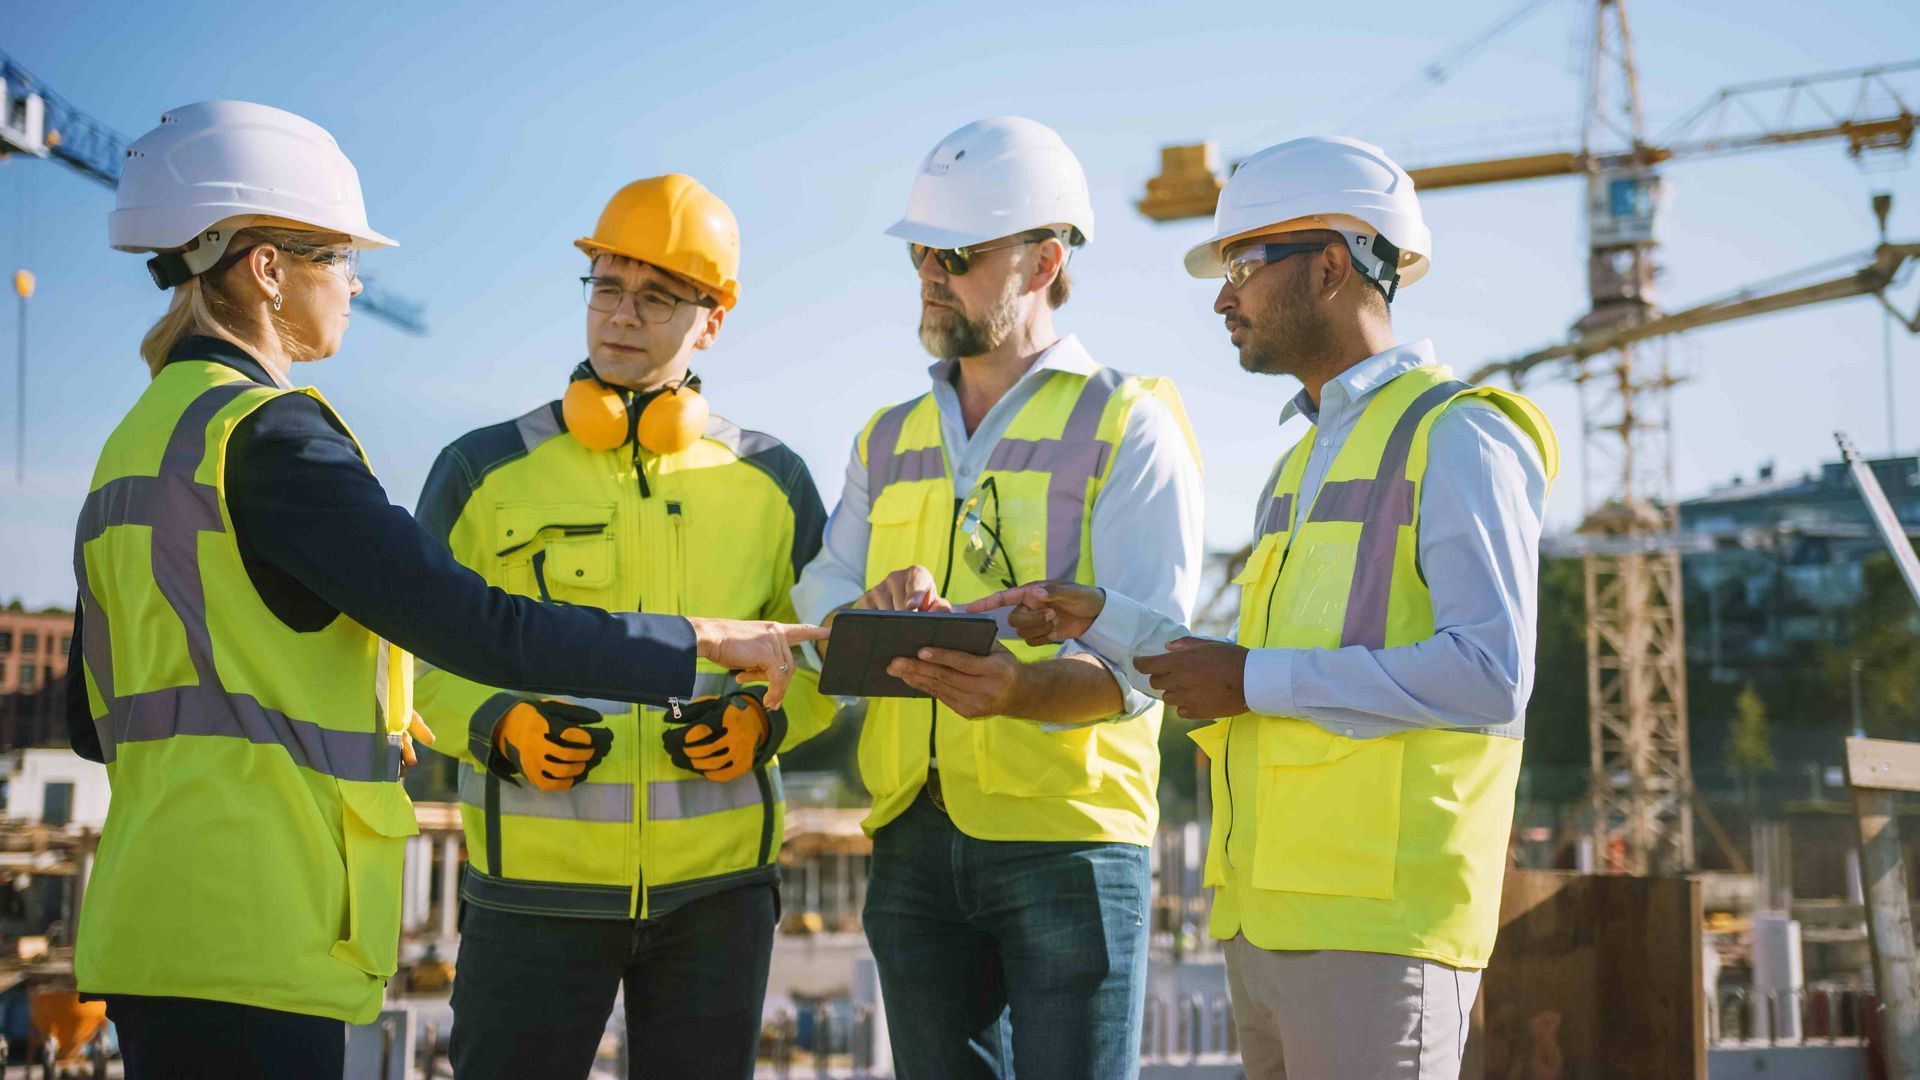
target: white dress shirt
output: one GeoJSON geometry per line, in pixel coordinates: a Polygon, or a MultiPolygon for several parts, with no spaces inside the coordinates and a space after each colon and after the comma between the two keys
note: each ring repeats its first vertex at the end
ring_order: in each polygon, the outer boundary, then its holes
{"type": "MultiPolygon", "coordinates": [[[[1132,408],[1103,487],[1095,498],[1090,525],[1094,580],[1131,596],[1141,609],[1182,623],[1191,616],[1203,571],[1203,493],[1200,469],[1180,423],[1156,397],[1144,397],[1132,408]]],[[[1099,368],[1075,337],[1067,336],[1045,350],[969,436],[953,380],[956,361],[941,361],[928,367],[956,500],[972,492],[1009,424],[1054,370],[1090,375],[1099,368]]],[[[841,607],[858,600],[867,591],[866,564],[870,536],[868,474],[860,459],[856,437],[839,502],[828,520],[823,550],[804,570],[792,593],[799,620],[816,624],[841,607]]],[[[1138,716],[1155,701],[1132,686],[1124,673],[1113,670],[1124,699],[1122,719],[1138,716]]],[[[1059,655],[1100,654],[1078,642],[1068,641],[1059,655]]],[[[1033,581],[1039,572],[1021,569],[1033,581]]]]}
{"type": "MultiPolygon", "coordinates": [[[[1336,734],[1365,739],[1416,729],[1467,729],[1520,738],[1533,677],[1537,602],[1538,543],[1548,481],[1537,449],[1529,437],[1485,399],[1466,399],[1449,404],[1432,425],[1419,516],[1418,562],[1431,594],[1436,630],[1432,639],[1374,651],[1359,645],[1333,649],[1262,648],[1249,650],[1244,675],[1246,702],[1255,714],[1304,718],[1336,734]]],[[[1301,520],[1373,393],[1407,370],[1434,363],[1432,342],[1423,340],[1372,356],[1323,386],[1318,409],[1303,389],[1282,413],[1281,424],[1298,413],[1316,425],[1300,492],[1301,520]]],[[[1127,672],[1136,687],[1152,692],[1131,659],[1164,652],[1166,643],[1191,633],[1182,625],[1135,603],[1114,586],[1097,621],[1081,640],[1127,672]]],[[[1278,465],[1256,499],[1255,532],[1277,478],[1278,465]]]]}

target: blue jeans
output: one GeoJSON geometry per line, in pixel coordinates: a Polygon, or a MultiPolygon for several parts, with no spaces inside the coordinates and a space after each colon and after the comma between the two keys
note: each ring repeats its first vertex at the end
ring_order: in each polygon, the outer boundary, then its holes
{"type": "Polygon", "coordinates": [[[898,1076],[903,1080],[1027,1077],[1034,1080],[1137,1077],[1147,959],[1147,916],[1150,894],[1148,849],[1121,843],[999,842],[968,838],[924,795],[876,834],[863,922],[877,963],[898,1076]]]}

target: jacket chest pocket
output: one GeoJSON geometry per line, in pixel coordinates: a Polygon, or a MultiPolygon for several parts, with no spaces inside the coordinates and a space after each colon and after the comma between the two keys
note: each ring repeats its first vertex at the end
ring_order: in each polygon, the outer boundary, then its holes
{"type": "Polygon", "coordinates": [[[613,503],[505,503],[495,506],[495,563],[492,582],[507,590],[547,601],[585,604],[619,610],[613,591],[617,581],[616,508],[613,503]]]}
{"type": "Polygon", "coordinates": [[[1258,827],[1252,883],[1258,889],[1392,900],[1401,818],[1404,743],[1392,738],[1362,740],[1338,737],[1302,720],[1260,718],[1258,827]]]}

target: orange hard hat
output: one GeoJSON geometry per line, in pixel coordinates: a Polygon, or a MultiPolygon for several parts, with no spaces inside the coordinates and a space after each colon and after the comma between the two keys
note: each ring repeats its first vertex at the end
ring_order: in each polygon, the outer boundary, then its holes
{"type": "Polygon", "coordinates": [[[602,212],[592,236],[577,239],[576,246],[592,258],[604,253],[640,260],[686,278],[716,295],[722,307],[731,309],[738,299],[739,233],[736,217],[725,203],[690,176],[674,173],[631,182],[615,194],[602,212]]]}

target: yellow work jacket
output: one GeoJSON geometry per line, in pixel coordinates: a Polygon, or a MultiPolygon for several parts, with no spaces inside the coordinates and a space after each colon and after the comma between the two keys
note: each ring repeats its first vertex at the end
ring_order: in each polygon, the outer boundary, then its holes
{"type": "MultiPolygon", "coordinates": [[[[1001,717],[968,720],[930,699],[886,698],[870,700],[858,751],[861,775],[874,803],[863,825],[870,834],[898,816],[926,783],[931,755],[936,751],[945,805],[955,825],[968,835],[988,840],[1150,842],[1158,819],[1160,705],[1128,719],[1051,731],[1030,720],[1001,717]]],[[[1154,396],[1187,428],[1180,397],[1169,379],[1133,377],[1099,367],[1091,375],[1055,369],[1010,423],[981,476],[994,481],[997,531],[1022,582],[1054,579],[1096,584],[1088,523],[1133,406],[1154,396]]],[[[935,397],[929,394],[876,413],[859,436],[859,458],[868,476],[870,538],[865,569],[869,588],[894,571],[917,563],[930,568],[955,607],[1005,587],[976,573],[962,554],[959,515],[935,397]]],[[[1052,657],[1059,646],[1031,647],[1010,636],[1002,642],[1024,662],[1052,657]]]]}
{"type": "Polygon", "coordinates": [[[112,788],[112,801],[80,916],[75,963],[79,989],[86,993],[200,998],[365,1023],[377,1016],[385,981],[396,969],[404,837],[418,832],[411,803],[399,784],[399,736],[409,715],[410,659],[343,614],[318,631],[295,632],[274,615],[252,586],[236,542],[224,485],[224,453],[236,425],[254,410],[289,391],[258,384],[213,361],[177,360],[164,366],[109,438],[96,467],[77,530],[75,561],[83,610],[82,677],[112,788]]]}
{"type": "MultiPolygon", "coordinates": [[[[800,566],[818,550],[824,515],[805,464],[779,441],[714,417],[701,442],[664,457],[640,449],[591,450],[567,434],[558,401],[508,422],[470,432],[443,451],[425,486],[418,515],[423,527],[446,542],[455,557],[500,589],[540,599],[624,611],[739,619],[795,620],[789,593],[800,566]]],[[[508,708],[530,698],[423,665],[417,684],[418,708],[437,738],[435,749],[458,757],[460,804],[470,857],[462,894],[471,903],[522,913],[605,918],[656,917],[692,899],[730,888],[776,880],[785,806],[777,760],[721,784],[674,766],[662,745],[667,709],[605,700],[561,698],[599,710],[614,735],[608,755],[579,784],[565,791],[543,792],[514,774],[493,748],[493,730],[508,708]]],[[[783,750],[821,731],[831,721],[833,703],[819,694],[817,674],[797,671],[782,710],[773,712],[772,743],[783,750]]],[[[693,697],[713,696],[738,687],[724,669],[700,660],[693,697]]]]}
{"type": "MultiPolygon", "coordinates": [[[[1305,719],[1247,713],[1198,729],[1191,735],[1210,757],[1214,821],[1202,879],[1216,888],[1209,932],[1222,940],[1243,933],[1252,944],[1270,950],[1351,950],[1408,955],[1464,968],[1484,968],[1494,942],[1522,745],[1520,739],[1481,731],[1417,730],[1368,740],[1338,736],[1305,719]]],[[[1430,365],[1402,373],[1373,395],[1309,508],[1298,504],[1314,428],[1285,457],[1268,505],[1262,535],[1237,583],[1242,586],[1238,641],[1247,648],[1391,648],[1429,639],[1434,635],[1432,601],[1419,564],[1419,509],[1431,426],[1448,403],[1467,396],[1488,399],[1535,442],[1550,482],[1558,470],[1558,443],[1543,413],[1523,396],[1457,381],[1445,366],[1430,365]]]]}

